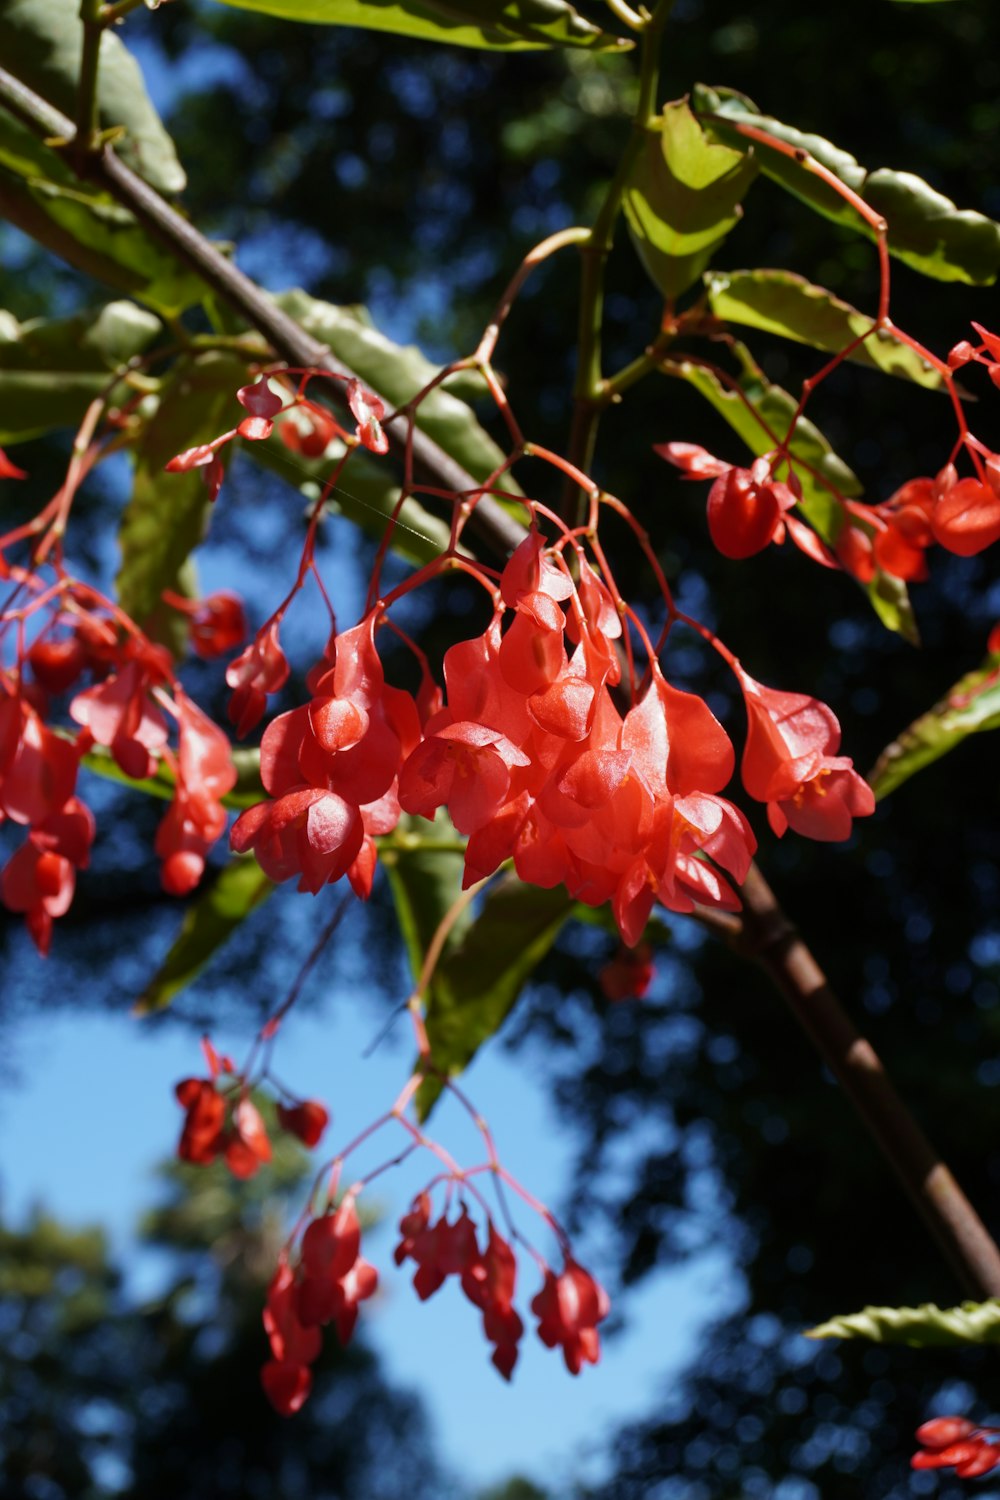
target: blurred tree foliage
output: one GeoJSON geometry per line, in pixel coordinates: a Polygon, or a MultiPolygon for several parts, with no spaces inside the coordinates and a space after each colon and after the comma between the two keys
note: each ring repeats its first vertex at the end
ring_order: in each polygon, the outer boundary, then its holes
{"type": "Polygon", "coordinates": [[[237,1183],[220,1167],[198,1169],[172,1164],[163,1169],[161,1204],[143,1221],[142,1238],[167,1256],[164,1291],[153,1300],[137,1305],[100,1229],[69,1230],[38,1209],[24,1226],[0,1228],[0,1323],[5,1353],[0,1368],[0,1493],[12,1500],[140,1500],[300,1497],[304,1500],[388,1500],[406,1491],[445,1497],[460,1493],[434,1457],[418,1400],[387,1385],[372,1354],[357,1342],[342,1351],[330,1337],[316,1369],[316,1391],[301,1419],[291,1424],[270,1409],[259,1387],[258,1370],[267,1348],[260,1322],[263,1294],[283,1238],[288,1189],[301,1187],[303,1154],[283,1141],[274,1164],[250,1183],[237,1183]]]}
{"type": "MultiPolygon", "coordinates": [[[[705,1332],[697,1360],[617,1441],[607,1500],[725,1500],[737,1496],[806,1500],[888,1500],[929,1490],[905,1468],[913,1428],[939,1397],[985,1418],[993,1387],[985,1358],[806,1344],[800,1328],[870,1301],[954,1300],[957,1290],[866,1137],[778,1000],[754,970],[679,921],[650,1003],[607,1007],[593,983],[607,940],[592,930],[569,933],[515,1023],[515,1045],[544,1044],[559,1103],[581,1132],[575,1217],[592,1224],[598,1211],[618,1247],[624,1284],[720,1244],[731,1254],[741,1306],[705,1332]],[[613,1144],[632,1127],[643,1142],[630,1157],[613,1144]]],[[[294,27],[200,3],[129,21],[191,177],[185,205],[204,228],[238,241],[244,266],[273,286],[297,283],[332,301],[369,303],[381,325],[441,356],[469,349],[519,255],[550,230],[590,218],[624,141],[632,76],[628,59],[461,53],[369,34],[294,27]]],[[[765,840],[762,864],[920,1119],[994,1229],[1000,1164],[993,1123],[1000,1072],[1000,850],[996,840],[995,744],[986,735],[902,788],[844,850],[765,840]]],[[[686,438],[736,459],[737,445],[690,390],[652,378],[604,419],[596,471],[666,543],[662,560],[681,590],[761,680],[814,692],[836,706],[850,751],[861,766],[979,657],[1000,600],[983,561],[941,558],[933,581],[914,590],[924,644],[919,652],[881,631],[848,581],[774,550],[739,567],[705,555],[702,492],[679,483],[650,452],[653,441],[686,438]],[[784,654],[793,639],[799,680],[789,682],[784,654]]],[[[697,78],[738,88],[791,123],[826,136],[868,164],[915,170],[961,205],[999,214],[1000,10],[980,0],[917,7],[867,0],[813,8],[786,0],[678,0],[667,38],[666,96],[680,96],[697,78]]],[[[94,1311],[121,1297],[100,1247],[40,1223],[8,1242],[30,1272],[55,1253],[70,1265],[66,1292],[32,1305],[44,1324],[17,1367],[22,1379],[55,1360],[69,1399],[43,1405],[63,1484],[73,1486],[92,1448],[127,1454],[145,1495],[199,1492],[187,1444],[234,1442],[248,1465],[276,1461],[277,1424],[247,1419],[245,1347],[260,1286],[218,1282],[212,1316],[187,1325],[178,1311],[196,1282],[156,1312],[115,1322],[94,1311]],[[140,1359],[161,1373],[142,1435],[80,1438],[93,1402],[79,1393],[102,1343],[123,1340],[109,1410],[132,1413],[130,1371],[140,1359]],[[91,1309],[67,1357],[47,1342],[76,1305],[91,1309]],[[213,1353],[207,1324],[226,1331],[213,1353]]],[[[842,369],[818,397],[813,415],[877,497],[942,463],[954,430],[943,399],[842,369]]],[[[541,441],[565,441],[577,286],[565,260],[537,272],[504,333],[499,357],[524,428],[541,441]]],[[[866,308],[875,301],[875,258],[867,243],[818,219],[762,181],[721,257],[725,266],[786,264],[866,308]]],[[[372,1366],[355,1354],[296,1423],[287,1493],[380,1495],[381,1489],[323,1490],[314,1475],[362,1459],[338,1446],[345,1401],[365,1428],[376,1387],[372,1366]]],[[[974,319],[996,324],[997,292],[931,285],[895,267],[893,316],[931,346],[946,351],[974,319]]],[[[641,350],[657,326],[659,302],[623,236],[609,268],[607,349],[612,368],[641,350]]],[[[0,300],[24,313],[71,306],[88,288],[6,235],[0,300]]],[[[786,386],[817,368],[816,357],[769,339],[753,340],[759,359],[786,386]]],[[[154,876],[127,869],[122,883],[163,933],[154,876]]],[[[297,515],[296,503],[246,474],[240,502],[297,515]]],[[[93,916],[110,902],[86,882],[75,918],[93,951],[93,916]]],[[[706,670],[699,647],[670,646],[675,678],[706,670]]],[[[233,512],[219,518],[221,543],[252,548],[233,512]]],[[[429,637],[469,604],[457,588],[448,621],[423,620],[429,637]]],[[[79,950],[67,932],[62,963],[71,969],[79,950]]],[[[16,1420],[0,1443],[28,1443],[16,1420]]],[[[937,1495],[958,1495],[961,1487],[934,1479],[937,1495]]],[[[267,920],[251,928],[262,952],[267,920]]]]}

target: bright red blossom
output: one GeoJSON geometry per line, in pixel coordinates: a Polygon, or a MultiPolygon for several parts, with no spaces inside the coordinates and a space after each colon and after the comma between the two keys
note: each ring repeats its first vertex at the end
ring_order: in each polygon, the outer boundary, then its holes
{"type": "Polygon", "coordinates": [[[868,784],[854,771],[851,759],[835,756],[841,739],[839,722],[827,705],[807,695],[787,693],[762,686],[737,666],[737,675],[744,697],[749,722],[742,764],[743,781],[749,795],[767,804],[770,825],[780,837],[788,827],[805,836],[826,842],[848,838],[853,818],[874,812],[875,798],[868,784]]]}

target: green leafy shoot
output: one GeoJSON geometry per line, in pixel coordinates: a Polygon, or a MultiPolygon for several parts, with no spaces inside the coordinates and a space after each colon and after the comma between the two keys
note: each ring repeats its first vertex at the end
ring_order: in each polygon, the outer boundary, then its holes
{"type": "Polygon", "coordinates": [[[836,1317],[807,1331],[807,1337],[818,1339],[830,1338],[865,1339],[879,1343],[899,1343],[917,1347],[953,1347],[974,1344],[1000,1344],[1000,1299],[991,1299],[982,1303],[964,1302],[960,1306],[942,1309],[930,1303],[911,1308],[899,1308],[870,1306],[855,1314],[836,1317]]]}
{"type": "Polygon", "coordinates": [[[993,653],[982,665],[959,680],[933,708],[913,721],[882,753],[868,779],[878,799],[888,795],[917,772],[957,747],[971,734],[1000,728],[1000,654],[993,653]]]}

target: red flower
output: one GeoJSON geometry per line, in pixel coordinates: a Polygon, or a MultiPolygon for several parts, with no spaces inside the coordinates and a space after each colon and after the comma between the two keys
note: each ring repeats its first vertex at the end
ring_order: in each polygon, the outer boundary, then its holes
{"type": "Polygon", "coordinates": [[[225,1118],[225,1099],[217,1090],[214,1079],[187,1078],[176,1085],[175,1094],[186,1114],[178,1149],[178,1156],[183,1161],[206,1166],[215,1160],[223,1148],[223,1129],[225,1118]]]}
{"type": "Polygon", "coordinates": [[[571,1374],[577,1375],[585,1362],[596,1364],[601,1356],[597,1324],[606,1317],[609,1307],[608,1296],[591,1275],[571,1259],[567,1259],[562,1274],[557,1277],[548,1269],[542,1288],[532,1301],[532,1310],[539,1319],[538,1335],[547,1347],[562,1346],[566,1365],[571,1374]]]}
{"type": "Polygon", "coordinates": [[[230,722],[235,726],[238,738],[242,738],[258,723],[266,708],[267,695],[279,691],[288,679],[290,669],[278,639],[279,620],[274,620],[260,631],[240,655],[226,669],[226,682],[233,691],[227,710],[230,722]]]}
{"type": "Polygon", "coordinates": [[[149,695],[151,687],[169,673],[169,663],[150,653],[145,659],[128,661],[119,671],[101,683],[78,694],[71,702],[69,712],[74,720],[88,729],[96,742],[109,748],[116,762],[127,775],[138,780],[151,776],[154,772],[159,754],[168,739],[167,726],[163,714],[149,695]]]}
{"type": "Polygon", "coordinates": [[[317,1100],[305,1100],[293,1106],[277,1105],[277,1115],[279,1123],[283,1129],[294,1135],[311,1149],[317,1145],[329,1122],[329,1111],[317,1100]]]}
{"type": "Polygon", "coordinates": [[[738,667],[737,671],[748,715],[748,734],[742,762],[743,782],[750,796],[767,803],[769,822],[780,837],[789,826],[801,834],[824,842],[848,838],[853,818],[874,812],[875,797],[867,783],[854,771],[851,759],[835,756],[841,739],[840,725],[829,706],[805,694],[786,693],[763,686],[738,667]]]}
{"type": "Polygon", "coordinates": [[[45,957],[50,949],[53,919],[65,914],[71,904],[75,889],[75,873],[71,862],[54,852],[40,849],[30,838],[10,859],[0,875],[0,895],[7,910],[25,913],[28,929],[40,953],[45,957]]]}
{"type": "Polygon", "coordinates": [[[355,377],[347,382],[347,395],[349,407],[357,422],[356,436],[365,447],[377,454],[387,453],[389,446],[388,439],[381,426],[385,411],[383,402],[371,392],[364,389],[355,377]]]}
{"type": "Polygon", "coordinates": [[[732,468],[715,479],[708,496],[707,515],[710,535],[717,549],[725,556],[734,560],[742,560],[762,550],[772,541],[782,539],[784,535],[783,515],[796,504],[796,498],[789,486],[773,478],[769,461],[759,457],[749,469],[732,468]]]}

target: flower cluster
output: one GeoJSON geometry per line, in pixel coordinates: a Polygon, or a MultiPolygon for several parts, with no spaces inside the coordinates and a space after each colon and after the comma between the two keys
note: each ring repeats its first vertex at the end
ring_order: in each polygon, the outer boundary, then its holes
{"type": "MultiPolygon", "coordinates": [[[[645,688],[622,713],[611,693],[623,678],[617,648],[623,632],[620,603],[581,552],[576,555],[578,578],[572,579],[559,546],[551,547],[533,525],[494,585],[480,574],[496,605],[483,635],[454,644],[444,656],[445,695],[426,683],[419,700],[387,684],[374,640],[386,608],[380,603],[354,628],[334,637],[308,679],[311,702],[276,718],[264,732],[260,774],[271,799],[242,813],[231,834],[233,849],[253,852],[273,880],[298,877],[299,889],[313,892],[346,874],[359,896],[370,893],[376,860],[375,838],[394,829],[402,810],[431,819],[442,805],[467,841],[465,886],[490,876],[509,858],[521,880],[547,888],[563,884],[576,899],[596,907],[609,902],[626,943],[638,942],[655,900],[677,912],[692,912],[696,903],[732,910],[757,843],[744,813],[719,794],[732,776],[736,758],[729,737],[702,698],[669,683],[650,649],[645,688]]],[[[873,811],[874,798],[847,758],[837,756],[840,728],[831,710],[813,698],[770,690],[755,681],[713,640],[737,676],[747,706],[749,732],[742,773],[748,794],[767,803],[772,827],[822,839],[844,839],[854,818],[873,811]]],[[[272,622],[239,661],[265,661],[280,649],[272,622]]]]}
{"type": "MultiPolygon", "coordinates": [[[[794,467],[810,468],[792,449],[793,421],[782,443],[747,467],[725,463],[694,443],[671,442],[655,446],[655,451],[690,479],[712,479],[707,506],[708,531],[718,551],[730,559],[745,559],[789,537],[802,551],[824,566],[843,569],[865,585],[880,572],[904,581],[920,581],[927,577],[926,550],[935,544],[961,557],[973,556],[1000,539],[1000,458],[968,429],[952,373],[970,363],[984,364],[993,383],[1000,386],[1000,338],[974,323],[980,342],[961,341],[950,353],[947,364],[905,338],[937,372],[955,404],[960,431],[955,451],[964,449],[974,472],[962,478],[952,460],[934,477],[911,478],[883,502],[867,506],[841,495],[826,474],[816,476],[840,512],[836,534],[824,540],[792,512],[802,499],[802,488],[794,467]],[[783,468],[787,479],[777,478],[783,468]]],[[[844,357],[843,353],[808,385],[796,421],[812,388],[844,357]]],[[[750,403],[747,409],[768,436],[772,435],[750,403]]]]}
{"type": "Polygon", "coordinates": [[[359,1303],[371,1297],[378,1287],[378,1272],[360,1254],[360,1225],[353,1193],[349,1193],[335,1206],[310,1219],[301,1239],[295,1264],[290,1261],[288,1252],[284,1252],[269,1287],[263,1317],[272,1357],[261,1369],[261,1380],[266,1395],[279,1414],[292,1415],[301,1408],[311,1391],[311,1365],[321,1352],[321,1326],[334,1324],[341,1347],[349,1342],[356,1323],[359,1303]]]}
{"type": "MultiPolygon", "coordinates": [[[[272,1158],[272,1149],[263,1118],[250,1096],[252,1084],[247,1071],[238,1072],[230,1058],[219,1054],[207,1037],[201,1042],[210,1076],[185,1078],[176,1085],[175,1096],[186,1114],[178,1146],[178,1159],[195,1165],[209,1165],[221,1158],[235,1177],[242,1179],[252,1176],[272,1158]]],[[[291,1104],[277,1104],[278,1125],[310,1147],[317,1145],[329,1120],[328,1112],[318,1100],[297,1100],[291,1104]]]]}

